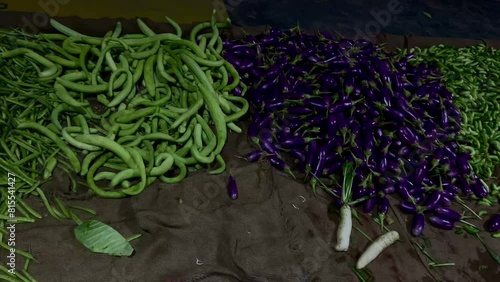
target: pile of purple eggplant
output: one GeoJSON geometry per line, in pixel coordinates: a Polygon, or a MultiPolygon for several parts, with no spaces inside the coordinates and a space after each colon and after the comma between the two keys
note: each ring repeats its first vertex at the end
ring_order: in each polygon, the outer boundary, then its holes
{"type": "MultiPolygon", "coordinates": [[[[342,164],[352,161],[356,166],[355,176],[352,188],[352,200],[367,213],[375,212],[383,218],[389,207],[389,194],[399,195],[402,200],[398,205],[403,212],[414,215],[412,233],[416,236],[422,235],[425,219],[436,228],[451,229],[461,220],[461,214],[450,208],[457,195],[484,199],[488,194],[487,185],[471,172],[469,163],[470,155],[461,149],[455,140],[461,124],[460,113],[452,102],[452,94],[442,85],[438,71],[425,65],[413,66],[406,64],[413,54],[397,60],[380,46],[364,40],[334,39],[329,33],[306,34],[297,29],[285,30],[271,28],[265,33],[255,36],[248,35],[238,40],[225,40],[222,56],[235,67],[248,89],[245,96],[252,105],[252,120],[248,130],[249,137],[259,149],[246,156],[250,162],[265,157],[275,168],[292,173],[300,172],[315,190],[321,181],[342,174],[342,164]]],[[[341,194],[341,186],[331,189],[336,196],[341,194]]]]}

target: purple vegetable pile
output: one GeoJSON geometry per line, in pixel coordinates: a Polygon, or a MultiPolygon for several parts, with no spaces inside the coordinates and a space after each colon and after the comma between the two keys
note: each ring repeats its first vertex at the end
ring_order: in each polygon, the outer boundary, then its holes
{"type": "MultiPolygon", "coordinates": [[[[248,35],[240,40],[225,40],[223,57],[234,66],[249,89],[245,96],[252,104],[252,120],[248,130],[249,137],[259,149],[246,156],[250,162],[264,157],[276,168],[290,173],[299,171],[315,190],[320,184],[320,179],[331,178],[342,173],[342,164],[352,161],[356,166],[354,182],[352,188],[352,199],[367,213],[376,212],[382,219],[387,212],[390,204],[387,195],[396,194],[403,200],[398,204],[402,212],[413,215],[412,232],[416,237],[423,233],[425,218],[432,226],[447,230],[452,229],[462,216],[450,207],[458,195],[484,199],[488,194],[487,186],[471,171],[469,163],[470,154],[461,150],[455,139],[461,124],[460,113],[453,104],[451,93],[441,84],[437,70],[423,65],[411,67],[407,62],[413,54],[397,60],[379,46],[364,40],[335,40],[327,33],[308,35],[296,29],[283,31],[272,27],[267,33],[254,36],[248,35]]],[[[333,189],[334,195],[341,195],[341,186],[333,189]]]]}

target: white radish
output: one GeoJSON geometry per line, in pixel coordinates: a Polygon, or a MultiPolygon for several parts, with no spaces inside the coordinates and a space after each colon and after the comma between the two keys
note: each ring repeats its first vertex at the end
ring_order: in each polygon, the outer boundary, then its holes
{"type": "Polygon", "coordinates": [[[352,220],[351,209],[348,204],[343,204],[340,210],[340,221],[339,226],[337,232],[337,244],[334,248],[338,251],[342,251],[344,252],[348,250],[350,241],[350,237],[352,229],[352,220]]]}
{"type": "Polygon", "coordinates": [[[381,252],[394,243],[399,239],[399,233],[395,231],[390,231],[380,236],[373,241],[368,247],[358,260],[356,266],[357,269],[361,269],[365,267],[375,259],[381,252]]]}

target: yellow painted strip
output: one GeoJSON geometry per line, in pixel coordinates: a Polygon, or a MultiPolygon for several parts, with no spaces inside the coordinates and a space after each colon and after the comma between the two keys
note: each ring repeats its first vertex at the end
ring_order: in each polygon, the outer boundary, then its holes
{"type": "Polygon", "coordinates": [[[179,0],[175,1],[171,0],[143,0],[139,1],[135,0],[25,0],[21,1],[17,0],[0,0],[8,5],[7,11],[28,12],[43,12],[47,14],[51,17],[57,17],[78,16],[82,18],[94,19],[105,18],[122,18],[133,19],[137,17],[148,18],[154,21],[161,22],[165,22],[165,16],[168,16],[180,24],[189,24],[195,22],[201,22],[210,20],[211,14],[213,9],[218,9],[219,17],[227,15],[221,0],[179,0]]]}

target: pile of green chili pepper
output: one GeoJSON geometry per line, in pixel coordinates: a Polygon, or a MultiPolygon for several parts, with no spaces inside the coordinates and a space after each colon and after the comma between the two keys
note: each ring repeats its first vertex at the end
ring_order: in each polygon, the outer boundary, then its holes
{"type": "Polygon", "coordinates": [[[500,51],[482,44],[463,48],[455,48],[448,46],[438,45],[423,49],[416,47],[409,51],[416,55],[410,62],[414,64],[426,63],[435,66],[443,75],[442,81],[453,95],[454,103],[461,112],[462,120],[462,128],[457,139],[463,148],[471,153],[470,163],[475,173],[483,178],[492,178],[496,167],[500,164],[500,89],[497,82],[500,81],[500,51]]]}
{"type": "MultiPolygon", "coordinates": [[[[57,167],[71,176],[72,190],[76,190],[75,173],[85,178],[85,184],[95,195],[106,198],[120,198],[138,194],[158,179],[165,183],[178,183],[187,176],[188,171],[209,168],[211,174],[223,173],[226,165],[220,154],[226,143],[228,129],[238,133],[242,131],[235,123],[248,112],[248,102],[242,97],[246,89],[234,67],[220,56],[223,46],[218,30],[230,26],[230,22],[216,23],[214,12],[211,22],[199,24],[192,29],[187,39],[183,39],[182,29],[167,16],[167,21],[176,32],[156,34],[141,19],[136,20],[143,34],[123,34],[120,23],[103,37],[93,37],[81,34],[53,20],[50,24],[60,33],[30,35],[18,30],[0,31],[0,105],[2,118],[0,132],[0,211],[1,247],[8,248],[4,238],[8,206],[8,188],[13,181],[6,176],[15,175],[15,192],[18,223],[31,222],[42,216],[22,200],[29,195],[39,196],[52,216],[58,219],[66,218],[81,222],[73,211],[65,207],[59,199],[55,199],[57,207],[52,206],[40,187],[51,178],[57,167]],[[238,86],[238,96],[232,94],[238,86]],[[109,184],[99,185],[103,180],[109,184]]],[[[28,272],[16,274],[23,281],[30,281],[28,272]]],[[[28,261],[34,258],[29,254],[22,252],[28,261]]]]}

